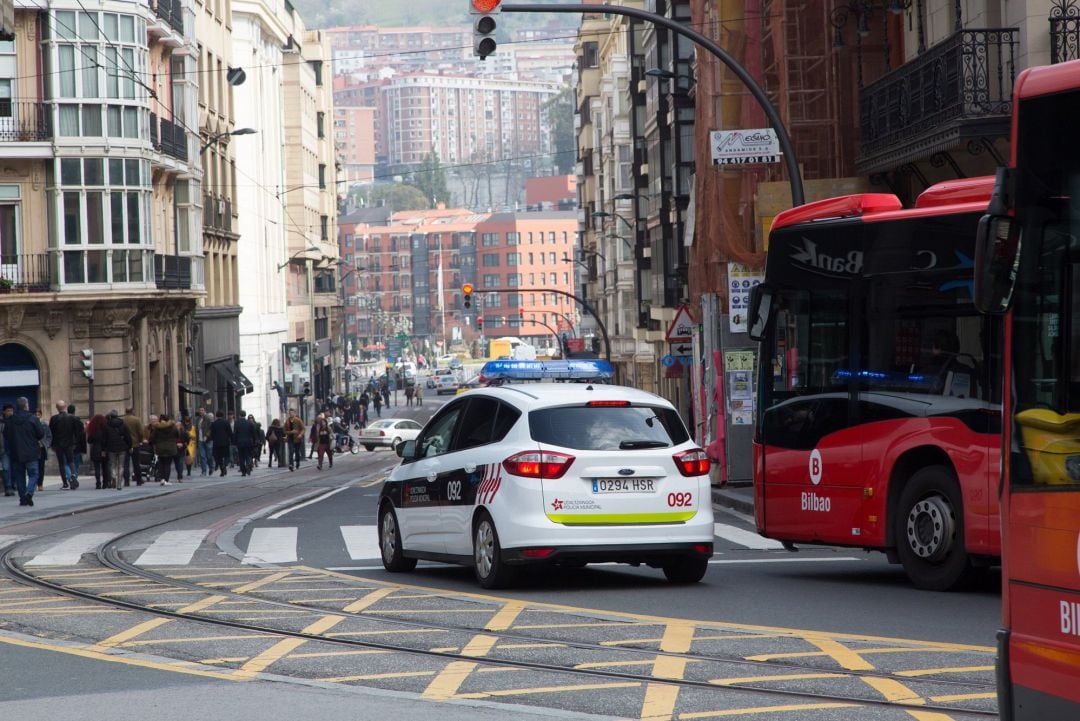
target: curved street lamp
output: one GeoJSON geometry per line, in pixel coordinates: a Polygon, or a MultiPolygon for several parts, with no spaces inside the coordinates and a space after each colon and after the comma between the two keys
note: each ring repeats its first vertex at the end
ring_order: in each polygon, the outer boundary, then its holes
{"type": "Polygon", "coordinates": [[[212,134],[208,138],[201,146],[200,153],[205,151],[209,146],[214,144],[224,137],[256,134],[258,130],[248,127],[212,134]]]}
{"type": "MultiPolygon", "coordinates": [[[[302,254],[312,252],[317,252],[321,249],[315,245],[311,245],[306,248],[295,253],[284,262],[278,265],[278,269],[279,271],[291,263],[291,261],[295,259],[302,254]]],[[[304,260],[310,260],[309,258],[304,260]]]]}

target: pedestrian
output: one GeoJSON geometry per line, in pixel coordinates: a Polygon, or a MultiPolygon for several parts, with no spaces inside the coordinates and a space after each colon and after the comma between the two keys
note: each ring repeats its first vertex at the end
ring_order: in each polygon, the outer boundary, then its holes
{"type": "Polygon", "coordinates": [[[108,486],[110,475],[105,446],[107,419],[103,414],[95,414],[87,424],[86,433],[89,455],[93,468],[95,480],[95,489],[101,489],[108,486]]]}
{"type": "MultiPolygon", "coordinates": [[[[228,462],[230,467],[238,467],[239,457],[238,449],[235,443],[235,434],[229,449],[229,458],[228,462]]],[[[235,430],[236,416],[232,411],[227,414],[228,421],[230,428],[235,430]]]]}
{"type": "Polygon", "coordinates": [[[284,432],[281,426],[280,419],[274,418],[266,432],[266,439],[268,450],[267,468],[272,468],[276,459],[279,468],[283,466],[282,460],[279,454],[284,444],[283,442],[284,432]]]}
{"type": "Polygon", "coordinates": [[[252,455],[255,442],[255,425],[242,412],[233,422],[233,443],[237,451],[237,464],[242,476],[250,476],[252,469],[252,455]]]}
{"type": "Polygon", "coordinates": [[[150,442],[157,456],[157,478],[161,486],[170,485],[169,480],[178,450],[178,446],[180,442],[180,435],[175,422],[171,421],[167,413],[161,413],[157,422],[151,426],[150,437],[150,442]]]}
{"type": "Polygon", "coordinates": [[[422,386],[419,382],[415,384],[414,396],[415,404],[418,406],[422,406],[422,401],[423,391],[422,386]]]}
{"type": "Polygon", "coordinates": [[[390,397],[390,391],[388,382],[384,381],[382,386],[381,391],[383,398],[383,406],[387,408],[391,408],[390,397]]]}
{"type": "Polygon", "coordinates": [[[215,465],[220,471],[221,478],[226,475],[230,450],[233,442],[233,431],[222,410],[218,410],[215,415],[216,417],[211,426],[210,434],[215,465]]]}
{"type": "Polygon", "coordinates": [[[359,401],[361,413],[358,422],[359,429],[362,430],[366,425],[368,418],[368,411],[371,399],[367,391],[365,389],[360,396],[359,401]]]}
{"type": "Polygon", "coordinates": [[[195,461],[197,450],[197,429],[191,417],[185,415],[183,423],[183,431],[185,443],[185,449],[184,464],[187,478],[191,478],[191,471],[195,461]]]}
{"type": "Polygon", "coordinates": [[[11,458],[6,445],[3,440],[3,429],[14,413],[14,406],[11,404],[4,404],[0,413],[0,473],[2,473],[5,496],[10,497],[16,495],[16,490],[12,475],[11,466],[11,458]]]}
{"type": "Polygon", "coordinates": [[[381,418],[382,396],[380,392],[376,390],[373,396],[373,404],[377,417],[381,418]]]}
{"type": "Polygon", "coordinates": [[[48,427],[51,436],[50,446],[54,452],[57,461],[63,489],[75,489],[79,486],[73,472],[73,456],[76,438],[76,433],[72,417],[67,411],[67,403],[62,400],[55,402],[57,413],[50,418],[48,427]]]}
{"type": "MultiPolygon", "coordinates": [[[[103,488],[113,488],[119,491],[123,489],[123,472],[132,452],[132,438],[128,423],[114,408],[105,422],[102,443],[104,453],[106,457],[105,466],[107,474],[103,488]]],[[[135,463],[139,464],[136,458],[135,463]]]]}
{"type": "Polygon", "coordinates": [[[176,454],[173,460],[177,476],[177,483],[183,483],[183,473],[188,440],[183,421],[176,421],[174,424],[177,430],[176,449],[176,454]]]}
{"type": "Polygon", "coordinates": [[[142,485],[144,481],[135,451],[145,439],[145,431],[142,421],[136,416],[134,407],[127,407],[122,419],[129,431],[130,447],[124,458],[123,473],[124,485],[129,486],[133,475],[137,485],[142,485]]]}
{"type": "Polygon", "coordinates": [[[255,441],[253,449],[253,463],[254,467],[258,467],[261,460],[262,453],[265,442],[265,433],[260,422],[257,421],[253,415],[249,414],[248,417],[249,422],[253,423],[255,428],[255,441]]]}
{"type": "Polygon", "coordinates": [[[324,454],[329,458],[329,467],[333,468],[333,452],[331,447],[332,439],[332,432],[328,421],[324,414],[320,413],[312,427],[312,441],[317,450],[318,458],[317,469],[322,471],[324,454]]]}
{"type": "Polygon", "coordinates": [[[3,431],[5,444],[10,458],[13,480],[20,499],[20,506],[33,506],[33,495],[37,485],[40,468],[40,455],[47,429],[37,416],[29,412],[29,400],[25,397],[18,397],[16,401],[16,408],[11,417],[5,422],[3,431]]]}
{"type": "Polygon", "coordinates": [[[211,444],[209,438],[210,427],[212,420],[202,407],[196,409],[196,414],[194,422],[196,433],[196,457],[198,461],[202,477],[212,471],[211,444]]]}
{"type": "Polygon", "coordinates": [[[411,406],[413,401],[414,393],[414,386],[406,385],[405,390],[406,406],[411,406]]]}
{"type": "Polygon", "coordinates": [[[288,451],[289,455],[289,470],[292,471],[296,468],[299,468],[302,458],[302,447],[304,435],[304,425],[294,409],[288,410],[288,419],[285,427],[286,435],[289,445],[288,451]]]}
{"type": "MultiPolygon", "coordinates": [[[[47,424],[43,421],[41,408],[37,408],[34,412],[34,415],[42,426],[45,434],[43,439],[40,441],[38,465],[38,473],[36,485],[38,490],[42,490],[44,483],[44,475],[48,457],[48,451],[52,446],[52,441],[51,432],[47,424]]],[[[67,488],[66,484],[63,488],[67,488]]]]}
{"type": "Polygon", "coordinates": [[[77,482],[83,463],[84,457],[87,453],[87,442],[85,425],[82,421],[76,414],[76,407],[73,405],[68,405],[67,410],[68,414],[75,420],[75,444],[73,454],[73,477],[77,482]]]}

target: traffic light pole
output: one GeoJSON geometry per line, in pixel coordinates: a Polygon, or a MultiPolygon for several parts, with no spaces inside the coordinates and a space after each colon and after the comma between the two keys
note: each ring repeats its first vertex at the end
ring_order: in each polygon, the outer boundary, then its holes
{"type": "Polygon", "coordinates": [[[805,193],[793,143],[776,109],[771,103],[764,91],[743,67],[714,41],[684,24],[654,13],[638,9],[601,3],[588,5],[580,4],[501,4],[501,12],[538,13],[600,13],[622,15],[649,22],[668,29],[689,39],[709,52],[727,66],[748,89],[764,112],[770,125],[776,133],[788,172],[793,206],[799,206],[805,204],[805,193]]]}
{"type": "MultiPolygon", "coordinates": [[[[603,320],[585,300],[572,293],[552,288],[526,288],[509,289],[497,288],[483,288],[475,291],[480,294],[487,293],[506,293],[539,292],[554,293],[574,300],[594,317],[604,339],[606,358],[610,363],[611,357],[611,350],[609,336],[603,320]]],[[[557,6],[538,6],[542,7],[559,7],[557,6]]]]}
{"type": "Polygon", "coordinates": [[[95,413],[94,381],[91,377],[88,381],[88,407],[89,417],[93,417],[95,413]]]}

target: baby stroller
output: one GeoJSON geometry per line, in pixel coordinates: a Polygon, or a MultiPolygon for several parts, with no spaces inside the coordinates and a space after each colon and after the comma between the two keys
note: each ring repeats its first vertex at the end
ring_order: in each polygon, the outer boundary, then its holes
{"type": "Polygon", "coordinates": [[[144,442],[134,449],[133,458],[138,470],[139,477],[143,482],[154,480],[156,473],[156,456],[152,445],[144,442]]]}
{"type": "Polygon", "coordinates": [[[358,447],[354,441],[348,428],[336,417],[332,420],[331,429],[335,435],[335,447],[334,452],[339,454],[347,450],[352,454],[358,453],[358,447]]]}

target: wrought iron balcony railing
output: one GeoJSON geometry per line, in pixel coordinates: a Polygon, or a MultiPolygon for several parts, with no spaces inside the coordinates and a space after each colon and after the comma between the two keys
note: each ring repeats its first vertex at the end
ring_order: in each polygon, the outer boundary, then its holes
{"type": "Polygon", "coordinates": [[[9,99],[0,99],[0,142],[37,142],[49,140],[53,137],[50,108],[45,103],[26,101],[13,101],[9,99]]]}
{"type": "Polygon", "coordinates": [[[859,96],[861,143],[858,165],[861,172],[876,172],[921,159],[975,137],[992,137],[1007,132],[1012,109],[1011,94],[1015,71],[1015,51],[1019,34],[1016,28],[963,29],[916,58],[864,88],[859,96]]]}
{"type": "Polygon", "coordinates": [[[30,254],[0,255],[0,294],[28,292],[47,292],[58,283],[48,252],[40,254],[30,254]]]}
{"type": "Polygon", "coordinates": [[[183,8],[180,0],[151,0],[154,12],[160,18],[165,21],[175,30],[182,36],[184,32],[183,15],[183,8]]]}
{"type": "Polygon", "coordinates": [[[154,254],[155,281],[158,289],[190,289],[192,285],[191,258],[182,256],[154,254]]]}
{"type": "Polygon", "coordinates": [[[1080,58],[1080,8],[1074,0],[1055,0],[1049,16],[1051,48],[1051,62],[1056,64],[1080,58]]]}

